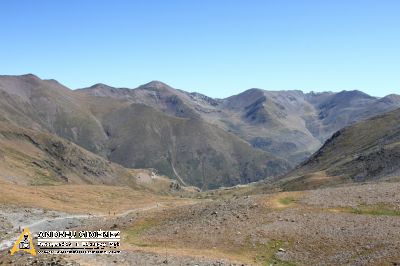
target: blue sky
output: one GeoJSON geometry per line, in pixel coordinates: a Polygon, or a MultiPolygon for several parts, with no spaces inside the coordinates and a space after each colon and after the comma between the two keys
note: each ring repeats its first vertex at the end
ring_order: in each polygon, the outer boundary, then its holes
{"type": "Polygon", "coordinates": [[[225,97],[253,87],[271,90],[298,89],[306,91],[335,91],[357,89],[376,96],[400,92],[400,0],[331,0],[321,1],[281,0],[272,1],[242,0],[157,0],[128,1],[28,0],[1,0],[0,5],[0,74],[16,74],[33,73],[42,78],[54,78],[71,88],[81,88],[100,82],[115,86],[132,88],[152,80],[160,80],[174,87],[190,91],[196,91],[215,97],[225,97]]]}

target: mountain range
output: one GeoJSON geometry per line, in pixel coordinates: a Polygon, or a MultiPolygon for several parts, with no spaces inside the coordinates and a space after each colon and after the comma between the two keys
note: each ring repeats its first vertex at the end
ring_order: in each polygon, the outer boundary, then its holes
{"type": "Polygon", "coordinates": [[[304,93],[300,91],[267,91],[259,89],[251,89],[239,94],[223,99],[215,99],[195,92],[191,93],[171,87],[159,81],[154,81],[133,89],[112,87],[104,84],[97,84],[87,88],[72,90],[54,80],[43,80],[31,74],[19,76],[0,76],[0,121],[4,127],[12,127],[14,132],[30,132],[34,134],[46,134],[54,138],[65,139],[67,145],[77,145],[99,160],[109,161],[127,168],[154,168],[161,174],[172,177],[185,185],[192,185],[205,189],[236,185],[276,177],[287,173],[297,165],[305,161],[339,130],[354,123],[400,108],[400,95],[389,95],[383,98],[373,97],[359,91],[352,91],[313,93],[304,93]]]}

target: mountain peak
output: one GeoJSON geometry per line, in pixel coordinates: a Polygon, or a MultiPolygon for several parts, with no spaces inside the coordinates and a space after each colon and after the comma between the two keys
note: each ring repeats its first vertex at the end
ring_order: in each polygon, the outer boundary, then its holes
{"type": "Polygon", "coordinates": [[[95,84],[88,88],[93,89],[109,89],[114,88],[110,86],[102,83],[99,83],[95,84]]]}
{"type": "Polygon", "coordinates": [[[389,104],[400,104],[400,95],[394,94],[390,94],[384,97],[379,99],[379,102],[383,102],[389,104]]]}
{"type": "Polygon", "coordinates": [[[363,98],[367,98],[371,99],[376,97],[374,97],[369,95],[361,91],[357,90],[352,90],[346,91],[348,90],[344,90],[336,94],[339,96],[352,97],[363,98]]]}
{"type": "Polygon", "coordinates": [[[101,83],[97,83],[87,88],[79,89],[77,90],[82,91],[83,91],[89,94],[100,97],[109,97],[114,98],[125,99],[127,96],[129,99],[129,94],[131,90],[127,88],[117,88],[101,83]]]}
{"type": "Polygon", "coordinates": [[[38,80],[39,80],[41,79],[37,76],[33,74],[29,73],[21,75],[21,77],[26,78],[38,80]]]}
{"type": "Polygon", "coordinates": [[[165,83],[164,83],[160,81],[155,80],[153,81],[152,81],[143,85],[139,86],[140,89],[160,90],[161,89],[171,89],[171,87],[165,83]]]}
{"type": "Polygon", "coordinates": [[[247,90],[242,93],[255,93],[264,92],[264,90],[259,88],[251,88],[247,90]]]}

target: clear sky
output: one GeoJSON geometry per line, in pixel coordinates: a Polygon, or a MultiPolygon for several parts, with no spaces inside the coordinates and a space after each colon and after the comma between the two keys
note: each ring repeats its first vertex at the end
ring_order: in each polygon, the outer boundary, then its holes
{"type": "Polygon", "coordinates": [[[16,74],[33,73],[42,78],[54,78],[71,88],[85,87],[99,82],[111,85],[132,88],[152,80],[159,80],[181,89],[200,92],[215,97],[225,97],[255,87],[271,90],[292,89],[321,91],[330,90],[334,91],[358,89],[377,96],[400,92],[400,1],[396,0],[303,0],[260,0],[157,0],[128,1],[112,0],[108,1],[70,0],[1,0],[0,5],[0,74],[16,74]]]}

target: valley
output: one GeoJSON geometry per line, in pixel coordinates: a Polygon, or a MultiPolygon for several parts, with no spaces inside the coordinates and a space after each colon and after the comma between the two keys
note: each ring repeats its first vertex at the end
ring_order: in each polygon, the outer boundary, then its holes
{"type": "Polygon", "coordinates": [[[14,0],[0,2],[0,266],[379,266],[400,266],[400,1],[323,1],[307,0],[285,1],[240,1],[124,0],[120,1],[14,0]]]}
{"type": "Polygon", "coordinates": [[[0,264],[23,265],[398,265],[400,258],[400,182],[399,154],[400,131],[400,96],[373,97],[359,91],[304,93],[300,91],[269,91],[254,89],[223,99],[214,99],[198,93],[175,89],[159,81],[154,81],[132,89],[97,84],[87,88],[72,90],[53,80],[43,80],[30,74],[19,76],[0,76],[0,260],[0,264]],[[9,249],[25,226],[34,234],[41,230],[121,230],[121,255],[43,255],[35,257],[20,253],[10,256],[9,249]]]}

